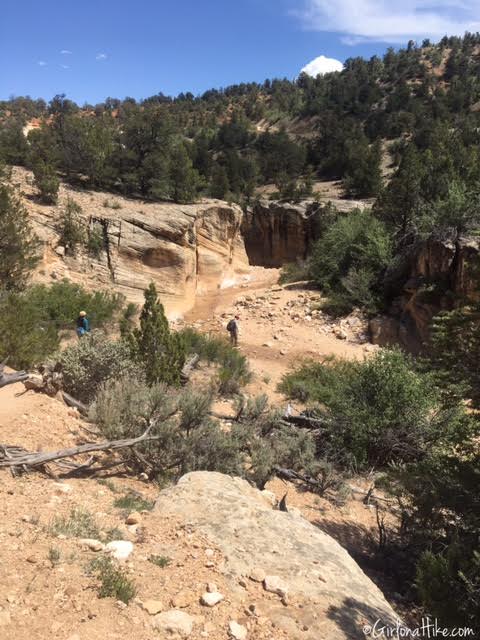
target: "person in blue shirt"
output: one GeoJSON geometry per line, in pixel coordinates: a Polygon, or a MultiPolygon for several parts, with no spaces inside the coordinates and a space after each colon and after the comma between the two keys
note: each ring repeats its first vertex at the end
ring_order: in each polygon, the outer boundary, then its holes
{"type": "Polygon", "coordinates": [[[77,336],[80,338],[86,335],[90,330],[90,324],[85,311],[80,311],[79,315],[77,319],[77,324],[76,322],[77,328],[76,327],[77,336]]]}

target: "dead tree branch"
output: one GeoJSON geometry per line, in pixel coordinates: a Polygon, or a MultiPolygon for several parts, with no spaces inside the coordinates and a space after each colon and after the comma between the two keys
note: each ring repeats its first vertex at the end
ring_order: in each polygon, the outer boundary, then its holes
{"type": "Polygon", "coordinates": [[[152,425],[150,425],[146,431],[139,437],[126,439],[109,441],[101,443],[91,443],[55,451],[45,452],[29,452],[19,447],[4,445],[0,445],[0,468],[11,467],[20,467],[24,469],[40,467],[65,458],[69,458],[88,453],[103,451],[113,451],[126,448],[133,447],[145,442],[151,442],[159,439],[159,436],[149,436],[152,425]]]}
{"type": "Polygon", "coordinates": [[[7,361],[7,359],[0,364],[0,388],[12,384],[25,381],[29,377],[28,373],[24,371],[20,371],[11,373],[5,373],[5,368],[7,361]]]}

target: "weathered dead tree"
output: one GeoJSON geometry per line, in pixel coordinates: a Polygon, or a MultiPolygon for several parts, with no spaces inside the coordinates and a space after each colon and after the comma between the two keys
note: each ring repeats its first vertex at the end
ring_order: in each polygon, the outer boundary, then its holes
{"type": "Polygon", "coordinates": [[[67,406],[77,409],[82,416],[88,416],[88,407],[83,403],[77,400],[69,394],[62,390],[62,397],[64,401],[67,406]]]}
{"type": "Polygon", "coordinates": [[[8,385],[17,383],[18,382],[22,382],[28,379],[29,375],[27,372],[23,371],[14,372],[10,373],[5,373],[5,368],[7,361],[7,359],[0,364],[0,388],[4,387],[8,385]]]}
{"type": "Polygon", "coordinates": [[[199,360],[199,354],[193,354],[185,363],[183,367],[180,375],[181,383],[183,384],[187,384],[190,378],[192,373],[196,366],[199,360]]]}
{"type": "MultiPolygon", "coordinates": [[[[51,463],[89,453],[105,451],[114,451],[127,448],[132,448],[142,443],[158,440],[158,436],[149,435],[152,427],[151,425],[140,437],[96,443],[90,443],[74,447],[48,452],[29,452],[18,446],[0,445],[0,468],[5,468],[20,469],[24,471],[41,468],[51,463]]],[[[80,465],[75,465],[69,464],[69,468],[85,468],[91,466],[95,461],[94,457],[91,460],[80,465]]]]}

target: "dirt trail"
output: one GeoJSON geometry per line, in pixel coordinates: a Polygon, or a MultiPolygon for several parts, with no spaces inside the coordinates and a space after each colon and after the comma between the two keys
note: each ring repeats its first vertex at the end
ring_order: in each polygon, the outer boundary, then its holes
{"type": "Polygon", "coordinates": [[[225,327],[229,318],[236,314],[240,316],[240,335],[239,348],[248,358],[255,377],[254,383],[246,391],[252,393],[266,393],[274,402],[283,402],[284,398],[276,391],[277,385],[286,371],[303,360],[311,358],[318,359],[331,355],[352,359],[363,358],[367,348],[366,323],[364,319],[356,317],[339,322],[333,322],[316,308],[321,300],[319,292],[311,289],[282,287],[278,285],[279,269],[252,268],[252,277],[250,281],[239,286],[221,290],[212,295],[198,297],[196,305],[185,317],[185,323],[194,325],[203,331],[226,335],[225,327]]]}

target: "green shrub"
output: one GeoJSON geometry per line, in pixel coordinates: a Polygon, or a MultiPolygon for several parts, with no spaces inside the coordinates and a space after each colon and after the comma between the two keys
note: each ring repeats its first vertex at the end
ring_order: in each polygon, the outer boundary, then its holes
{"type": "Polygon", "coordinates": [[[85,223],[82,217],[82,208],[73,200],[69,198],[61,214],[57,230],[59,234],[59,242],[65,249],[68,254],[74,255],[79,245],[84,245],[86,241],[86,228],[85,223]]]}
{"type": "Polygon", "coordinates": [[[241,387],[251,382],[252,376],[246,357],[237,350],[232,347],[226,339],[214,336],[199,333],[190,327],[187,327],[180,332],[181,338],[185,345],[187,353],[197,353],[201,359],[211,364],[214,363],[219,365],[218,377],[219,393],[226,395],[232,395],[238,393],[241,387]]]}
{"type": "Polygon", "coordinates": [[[151,563],[161,568],[165,568],[167,566],[171,563],[171,559],[169,557],[156,555],[150,555],[148,559],[151,563]]]}
{"type": "Polygon", "coordinates": [[[35,181],[35,185],[39,191],[40,199],[46,204],[56,204],[58,199],[58,194],[60,183],[59,179],[53,167],[41,160],[34,165],[33,172],[35,181]]]}
{"type": "Polygon", "coordinates": [[[101,326],[112,320],[113,316],[122,303],[122,296],[102,292],[88,293],[78,285],[63,281],[49,286],[35,285],[19,293],[10,293],[0,296],[0,358],[10,357],[11,366],[27,369],[42,362],[59,348],[59,330],[68,328],[73,329],[80,309],[86,309],[93,327],[101,326]]]}
{"type": "Polygon", "coordinates": [[[103,233],[98,224],[88,231],[88,234],[86,247],[89,254],[94,257],[98,259],[102,253],[105,248],[105,241],[103,233]]]}
{"type": "Polygon", "coordinates": [[[290,283],[304,281],[310,279],[310,267],[309,263],[302,260],[292,263],[288,263],[282,266],[281,272],[279,280],[280,284],[286,283],[290,283]]]}
{"type": "Polygon", "coordinates": [[[65,391],[84,403],[92,402],[102,384],[112,378],[117,378],[122,375],[140,376],[138,369],[132,361],[129,346],[122,340],[108,340],[103,332],[95,330],[76,343],[68,347],[58,355],[57,360],[63,374],[64,387],[65,391]]]}
{"type": "Polygon", "coordinates": [[[449,312],[443,312],[433,319],[431,327],[430,342],[428,346],[428,355],[427,366],[434,369],[438,378],[438,382],[445,394],[455,397],[466,397],[471,400],[475,408],[480,408],[480,370],[479,366],[480,352],[480,304],[469,306],[464,306],[449,312]]]}
{"type": "Polygon", "coordinates": [[[54,567],[60,563],[61,557],[61,550],[56,547],[50,547],[49,550],[48,554],[48,558],[52,566],[53,567],[54,567]]]}
{"type": "Polygon", "coordinates": [[[121,308],[123,304],[123,295],[102,291],[88,292],[80,285],[64,280],[48,286],[42,285],[34,285],[28,289],[28,298],[35,307],[42,312],[46,320],[53,324],[58,329],[74,328],[76,319],[80,310],[86,310],[92,327],[100,328],[111,322],[114,316],[121,308]]]}
{"type": "Polygon", "coordinates": [[[150,426],[150,433],[156,440],[136,446],[142,457],[138,458],[125,451],[126,463],[136,471],[147,471],[151,477],[175,477],[194,470],[215,470],[233,474],[240,473],[239,455],[231,438],[221,430],[217,422],[212,422],[209,416],[212,395],[204,390],[195,391],[187,390],[180,392],[163,384],[148,385],[135,378],[111,379],[102,387],[92,408],[91,413],[103,435],[110,439],[138,437],[150,426]]]}
{"type": "Polygon", "coordinates": [[[28,369],[41,362],[58,348],[59,340],[57,331],[54,325],[45,315],[44,310],[37,306],[31,299],[28,291],[24,293],[9,293],[0,298],[0,361],[8,357],[10,366],[19,369],[28,369]]]}
{"type": "Polygon", "coordinates": [[[21,290],[25,285],[32,270],[38,262],[39,258],[38,254],[39,242],[31,227],[28,213],[19,197],[6,182],[7,174],[0,164],[0,291],[10,291],[21,290]]]}
{"type": "Polygon", "coordinates": [[[310,269],[312,277],[328,296],[334,296],[334,308],[349,310],[358,305],[369,311],[375,311],[380,306],[380,276],[390,260],[392,251],[391,242],[385,226],[368,211],[357,210],[340,217],[328,227],[324,234],[314,246],[310,260],[310,269]]]}
{"type": "Polygon", "coordinates": [[[104,598],[111,597],[127,604],[134,598],[137,592],[135,584],[128,576],[125,571],[116,566],[113,560],[107,557],[102,557],[94,560],[91,564],[90,570],[96,574],[100,582],[98,592],[99,598],[104,598]]]}
{"type": "Polygon", "coordinates": [[[370,466],[382,467],[393,461],[412,460],[422,456],[427,448],[446,430],[453,428],[450,412],[442,409],[439,394],[435,387],[431,376],[417,372],[411,359],[399,350],[383,350],[363,362],[350,362],[332,359],[319,363],[307,363],[284,378],[279,388],[292,397],[319,403],[318,414],[323,422],[324,441],[323,446],[327,457],[361,469],[370,466]]]}
{"type": "Polygon", "coordinates": [[[100,534],[100,530],[93,515],[87,510],[82,508],[73,508],[68,517],[62,516],[56,516],[52,521],[49,527],[49,532],[56,536],[63,535],[67,537],[84,538],[98,538],[100,534]]]}
{"type": "Polygon", "coordinates": [[[165,315],[163,306],[158,299],[156,286],[152,282],[145,292],[145,302],[140,315],[140,326],[129,333],[125,337],[130,347],[131,356],[144,368],[146,379],[151,384],[162,382],[175,385],[179,385],[182,368],[185,362],[185,347],[181,335],[170,331],[168,321],[165,315]]]}
{"type": "Polygon", "coordinates": [[[155,502],[144,498],[136,492],[131,491],[123,496],[116,499],[113,505],[118,508],[127,510],[131,512],[132,511],[152,510],[154,506],[155,502]]]}
{"type": "Polygon", "coordinates": [[[480,499],[478,490],[480,479],[480,459],[478,447],[480,426],[474,414],[463,414],[457,420],[452,430],[444,438],[441,433],[438,441],[421,460],[403,465],[395,465],[388,469],[385,480],[386,487],[402,507],[402,517],[397,530],[390,534],[391,543],[388,552],[390,556],[399,558],[397,571],[402,572],[405,580],[411,580],[416,571],[416,584],[420,598],[428,613],[439,618],[445,625],[478,627],[480,623],[480,499]]]}

